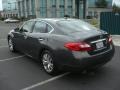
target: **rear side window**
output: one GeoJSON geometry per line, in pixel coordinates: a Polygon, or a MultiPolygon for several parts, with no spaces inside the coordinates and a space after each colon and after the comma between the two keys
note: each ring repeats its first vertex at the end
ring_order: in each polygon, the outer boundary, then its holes
{"type": "Polygon", "coordinates": [[[36,23],[33,30],[34,33],[47,33],[51,31],[52,29],[53,28],[49,25],[43,22],[39,21],[40,22],[36,22],[36,23]]]}
{"type": "Polygon", "coordinates": [[[47,30],[46,25],[46,24],[42,22],[36,22],[35,26],[34,27],[33,32],[38,33],[46,33],[46,28],[47,30]]]}
{"type": "Polygon", "coordinates": [[[35,22],[31,21],[27,22],[26,22],[21,29],[25,32],[32,32],[33,26],[35,22]]]}

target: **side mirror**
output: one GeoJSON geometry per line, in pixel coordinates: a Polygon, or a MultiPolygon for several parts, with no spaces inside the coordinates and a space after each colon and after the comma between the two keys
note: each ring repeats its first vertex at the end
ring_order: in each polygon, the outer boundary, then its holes
{"type": "Polygon", "coordinates": [[[21,33],[28,32],[28,31],[22,28],[18,31],[21,33]]]}
{"type": "Polygon", "coordinates": [[[17,33],[19,31],[19,27],[18,27],[14,29],[17,33]]]}
{"type": "Polygon", "coordinates": [[[24,32],[28,32],[28,31],[24,29],[24,32]]]}

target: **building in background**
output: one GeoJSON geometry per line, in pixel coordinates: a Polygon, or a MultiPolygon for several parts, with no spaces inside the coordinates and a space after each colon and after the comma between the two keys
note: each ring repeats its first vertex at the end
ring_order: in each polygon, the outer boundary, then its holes
{"type": "Polygon", "coordinates": [[[18,6],[16,0],[2,0],[3,11],[2,12],[2,17],[8,18],[17,17],[18,17],[18,6]]]}
{"type": "Polygon", "coordinates": [[[107,2],[107,7],[100,7],[96,6],[96,2],[101,0],[87,0],[87,14],[86,12],[87,16],[87,17],[92,18],[98,18],[99,20],[100,16],[100,13],[103,12],[108,12],[112,11],[112,4],[113,0],[106,0],[107,2]]]}
{"type": "Polygon", "coordinates": [[[51,17],[55,18],[53,17],[61,18],[65,16],[66,15],[70,16],[71,17],[84,18],[85,16],[85,11],[84,11],[86,6],[85,5],[85,1],[87,0],[36,0],[37,8],[36,6],[37,10],[36,15],[39,17],[51,17]]]}
{"type": "Polygon", "coordinates": [[[85,18],[86,14],[86,0],[17,0],[18,8],[18,12],[19,12],[18,16],[20,17],[33,18],[37,17],[38,18],[61,18],[65,16],[65,15],[69,15],[71,17],[85,18]]]}
{"type": "Polygon", "coordinates": [[[97,2],[95,1],[101,1],[99,0],[2,0],[3,5],[3,9],[2,16],[7,17],[5,18],[9,17],[13,17],[26,18],[30,19],[31,18],[61,18],[65,16],[66,15],[70,16],[71,17],[84,18],[88,18],[88,17],[92,18],[96,17],[94,18],[100,18],[100,14],[101,12],[105,12],[112,11],[112,0],[106,0],[108,4],[107,7],[103,8],[99,7],[97,7],[95,3],[97,2]]]}
{"type": "Polygon", "coordinates": [[[35,0],[17,0],[18,8],[18,16],[19,18],[23,17],[28,18],[35,18],[36,16],[36,12],[35,5],[36,7],[35,0]]]}

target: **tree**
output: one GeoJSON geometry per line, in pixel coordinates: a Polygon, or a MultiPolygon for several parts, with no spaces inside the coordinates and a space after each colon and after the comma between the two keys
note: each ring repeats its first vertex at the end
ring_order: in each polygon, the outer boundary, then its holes
{"type": "Polygon", "coordinates": [[[105,0],[96,0],[95,4],[97,6],[95,7],[102,8],[106,8],[108,6],[108,2],[105,0]]]}
{"type": "Polygon", "coordinates": [[[116,12],[120,13],[120,7],[118,7],[115,3],[112,8],[113,8],[113,12],[115,12],[118,13],[116,12]]]}

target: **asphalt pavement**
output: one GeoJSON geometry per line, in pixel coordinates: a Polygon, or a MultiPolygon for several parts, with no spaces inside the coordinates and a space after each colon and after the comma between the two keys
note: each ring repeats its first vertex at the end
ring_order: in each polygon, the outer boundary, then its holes
{"type": "Polygon", "coordinates": [[[100,69],[96,71],[87,72],[79,73],[81,72],[75,73],[71,73],[65,72],[61,74],[59,74],[55,76],[51,76],[45,73],[41,65],[36,61],[20,53],[11,53],[8,48],[7,43],[6,37],[9,30],[15,28],[17,24],[6,24],[2,22],[0,22],[0,90],[120,90],[120,49],[119,45],[114,47],[116,50],[115,55],[111,61],[103,67],[100,69]]]}

